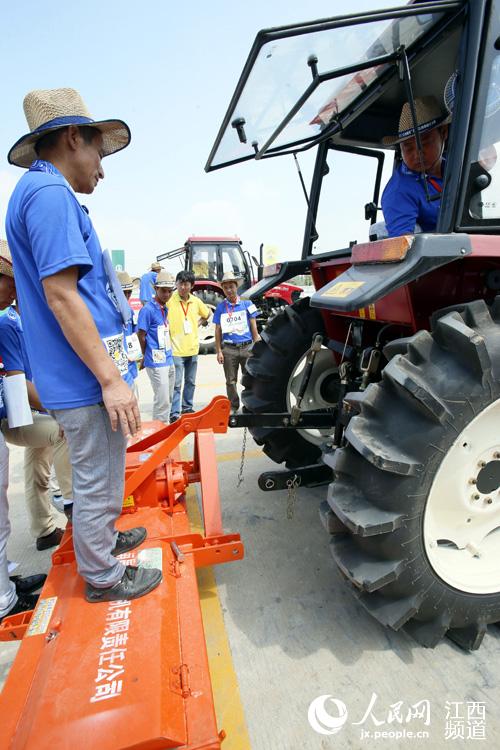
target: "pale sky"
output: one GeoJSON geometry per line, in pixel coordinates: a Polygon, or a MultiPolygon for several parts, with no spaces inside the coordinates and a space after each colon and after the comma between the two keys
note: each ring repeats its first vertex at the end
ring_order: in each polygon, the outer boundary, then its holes
{"type": "MultiPolygon", "coordinates": [[[[68,87],[78,88],[95,119],[122,118],[130,125],[133,140],[127,149],[104,160],[105,179],[91,196],[80,197],[89,210],[103,248],[124,248],[127,270],[134,275],[143,273],[157,254],[181,246],[188,235],[239,235],[250,254],[257,254],[260,242],[277,247],[279,260],[300,258],[306,205],[291,156],[260,162],[250,162],[208,174],[203,171],[205,163],[258,29],[405,4],[400,0],[317,0],[312,6],[296,0],[256,0],[251,3],[223,0],[183,3],[155,0],[105,0],[74,3],[51,0],[43,4],[23,0],[22,9],[14,3],[1,3],[2,125],[0,131],[0,236],[5,236],[4,219],[8,198],[23,170],[7,165],[6,154],[15,141],[28,130],[22,107],[23,96],[32,89],[68,87]]],[[[367,227],[363,220],[363,206],[371,197],[363,174],[344,160],[340,165],[343,203],[339,213],[337,247],[343,247],[349,239],[366,239],[367,227]]],[[[307,183],[310,179],[313,153],[300,157],[307,183]]]]}

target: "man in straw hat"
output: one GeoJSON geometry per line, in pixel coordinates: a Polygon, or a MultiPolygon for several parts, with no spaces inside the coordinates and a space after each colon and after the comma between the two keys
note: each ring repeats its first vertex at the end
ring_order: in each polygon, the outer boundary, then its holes
{"type": "MultiPolygon", "coordinates": [[[[136,380],[138,376],[138,363],[142,358],[142,353],[139,340],[137,334],[137,312],[131,308],[132,315],[124,327],[124,333],[125,347],[128,359],[128,368],[127,372],[123,377],[133,392],[138,402],[139,396],[136,380]]],[[[127,271],[117,272],[117,276],[126,299],[129,301],[134,287],[134,283],[127,271]]]]}
{"type": "Polygon", "coordinates": [[[403,105],[399,122],[399,131],[397,135],[384,137],[383,142],[386,146],[400,144],[402,162],[395,170],[382,195],[382,208],[389,236],[397,236],[407,233],[413,233],[417,224],[423,232],[435,231],[440,205],[440,195],[442,191],[444,162],[443,157],[448,131],[449,115],[443,111],[436,99],[432,95],[415,99],[416,121],[422,149],[419,151],[409,102],[403,105]]]}
{"type": "Polygon", "coordinates": [[[252,343],[260,339],[257,328],[256,319],[258,311],[255,305],[249,300],[241,300],[237,293],[238,285],[242,279],[236,276],[232,272],[224,273],[220,283],[226,299],[219,303],[214,313],[215,333],[217,360],[223,367],[226,379],[226,389],[233,413],[239,410],[239,397],[237,389],[238,374],[239,368],[244,373],[246,361],[250,355],[250,347],[252,343]]]}
{"type": "MultiPolygon", "coordinates": [[[[9,510],[7,494],[9,475],[9,452],[2,434],[0,432],[0,622],[5,617],[34,609],[39,596],[30,593],[42,585],[45,579],[44,575],[30,576],[26,578],[15,577],[9,578],[7,551],[7,543],[10,533],[9,510]]],[[[0,241],[0,309],[4,309],[11,305],[15,297],[15,289],[11,259],[6,241],[0,241]]],[[[0,380],[0,418],[5,418],[7,414],[4,396],[3,376],[0,380]]],[[[0,356],[4,356],[1,338],[0,340],[0,356]]]]}
{"type": "Polygon", "coordinates": [[[157,275],[163,268],[158,262],[153,262],[150,267],[149,271],[142,275],[140,282],[140,292],[139,294],[141,302],[143,306],[155,298],[155,290],[154,286],[157,275]]]}
{"type": "Polygon", "coordinates": [[[121,376],[128,366],[123,340],[123,317],[119,310],[125,308],[116,297],[119,286],[106,269],[100,244],[86,209],[76,199],[75,192],[91,194],[104,175],[101,159],[128,146],[131,131],[122,120],[93,120],[78,92],[73,89],[33,90],[24,98],[24,108],[30,131],[16,142],[8,154],[9,162],[28,169],[15,188],[8,206],[6,226],[16,274],[16,286],[23,318],[28,354],[41,400],[63,429],[69,446],[73,475],[73,540],[79,572],[86,581],[86,599],[95,602],[137,598],[151,591],[161,582],[161,571],[122,565],[115,557],[142,544],[147,532],[141,527],[118,533],[114,524],[122,509],[126,440],[140,429],[140,414],[134,395],[121,376]]]}
{"type": "Polygon", "coordinates": [[[170,339],[167,304],[175,287],[174,276],[161,270],[157,276],[155,282],[155,297],[140,310],[138,322],[138,334],[141,347],[144,354],[144,364],[153,389],[154,396],[153,409],[153,419],[157,419],[168,424],[169,420],[175,379],[175,370],[170,339]]]}

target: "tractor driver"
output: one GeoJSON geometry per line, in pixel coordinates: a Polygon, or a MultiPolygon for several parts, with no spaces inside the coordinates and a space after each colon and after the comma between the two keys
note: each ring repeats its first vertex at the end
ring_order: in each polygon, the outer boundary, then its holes
{"type": "Polygon", "coordinates": [[[416,120],[422,148],[421,154],[417,146],[409,102],[404,104],[400,115],[398,136],[383,137],[383,144],[388,145],[400,144],[402,161],[395,169],[382,194],[382,208],[389,237],[415,232],[416,225],[424,232],[431,232],[435,230],[440,207],[445,161],[443,157],[451,116],[443,111],[434,96],[426,96],[415,99],[416,120]],[[428,190],[431,200],[427,198],[424,182],[424,172],[427,177],[428,190]]]}

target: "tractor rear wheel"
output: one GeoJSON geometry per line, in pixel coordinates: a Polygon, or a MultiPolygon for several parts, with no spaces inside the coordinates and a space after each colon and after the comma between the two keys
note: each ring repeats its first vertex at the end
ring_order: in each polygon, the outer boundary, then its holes
{"type": "MultiPolygon", "coordinates": [[[[324,334],[324,324],[320,311],[310,307],[308,298],[303,298],[274,315],[261,333],[262,340],[253,345],[253,355],[247,362],[247,371],[242,380],[244,387],[242,398],[245,411],[257,413],[290,411],[295,402],[300,385],[306,353],[310,347],[315,333],[324,334]]],[[[317,430],[293,430],[250,427],[250,431],[257,444],[262,445],[265,453],[276,463],[286,462],[286,466],[291,469],[304,465],[317,463],[321,456],[321,443],[325,441],[328,434],[317,430]]],[[[317,353],[314,367],[303,402],[306,411],[334,407],[338,398],[339,381],[335,362],[332,352],[324,348],[317,353]]]]}
{"type": "Polygon", "coordinates": [[[199,326],[198,332],[200,345],[199,354],[211,354],[215,352],[215,325],[212,320],[214,312],[217,306],[224,298],[224,297],[216,292],[205,289],[195,291],[196,296],[198,296],[211,311],[211,316],[207,326],[199,326]]]}
{"type": "Polygon", "coordinates": [[[328,510],[322,517],[332,534],[331,548],[334,558],[362,604],[379,622],[396,630],[403,627],[422,645],[433,648],[445,634],[465,649],[478,649],[488,624],[500,621],[500,296],[490,309],[481,300],[435,314],[431,332],[419,332],[407,342],[406,353],[392,356],[379,383],[370,385],[363,394],[348,394],[347,399],[359,413],[352,418],[346,431],[347,445],[324,459],[334,470],[334,479],[328,491],[328,510]]]}

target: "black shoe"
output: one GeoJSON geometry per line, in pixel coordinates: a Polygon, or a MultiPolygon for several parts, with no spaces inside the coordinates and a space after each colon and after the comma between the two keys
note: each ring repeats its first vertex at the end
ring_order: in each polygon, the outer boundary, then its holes
{"type": "Polygon", "coordinates": [[[182,414],[190,414],[195,413],[195,410],[193,409],[182,409],[182,414]]]}
{"type": "Polygon", "coordinates": [[[36,543],[36,549],[39,551],[45,550],[55,546],[59,546],[61,540],[65,530],[58,528],[57,527],[54,531],[47,535],[37,538],[36,543]]]}
{"type": "Polygon", "coordinates": [[[5,617],[9,617],[13,615],[18,614],[29,611],[34,609],[38,600],[38,595],[31,595],[22,595],[18,596],[17,600],[14,606],[2,617],[0,617],[0,624],[5,617]]]}
{"type": "Polygon", "coordinates": [[[171,415],[169,420],[170,424],[171,424],[175,422],[179,419],[179,415],[171,415]]]}
{"type": "Polygon", "coordinates": [[[136,527],[123,532],[118,532],[116,544],[111,554],[115,556],[134,549],[137,547],[146,539],[147,533],[145,527],[136,527]]]}
{"type": "Polygon", "coordinates": [[[17,575],[11,576],[10,580],[15,583],[17,595],[29,594],[38,589],[43,585],[47,577],[45,574],[36,574],[31,576],[23,577],[17,575]]]}
{"type": "Polygon", "coordinates": [[[85,596],[87,601],[93,603],[112,601],[136,599],[148,593],[158,586],[162,579],[162,571],[155,568],[145,568],[130,566],[126,566],[124,573],[120,581],[112,587],[106,588],[97,588],[87,583],[85,596]]]}

